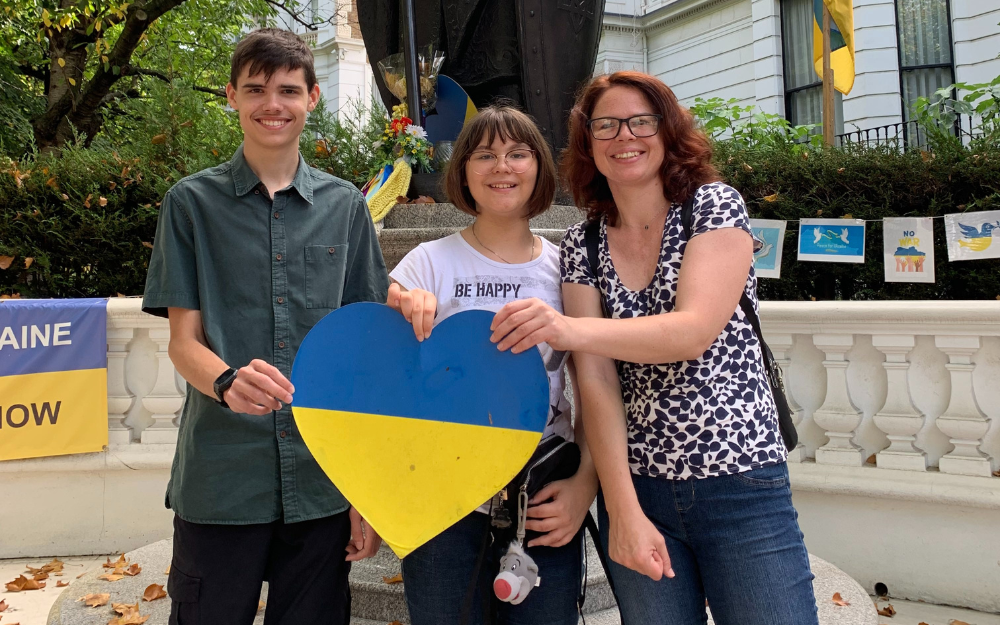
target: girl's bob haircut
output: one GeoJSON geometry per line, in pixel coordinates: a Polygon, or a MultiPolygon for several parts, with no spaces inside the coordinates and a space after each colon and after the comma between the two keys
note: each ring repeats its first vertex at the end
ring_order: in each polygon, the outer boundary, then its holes
{"type": "Polygon", "coordinates": [[[640,91],[652,107],[650,113],[662,115],[657,135],[663,143],[665,153],[660,172],[665,197],[672,202],[682,203],[703,184],[720,180],[719,173],[711,163],[712,149],[707,136],[697,128],[692,114],[679,104],[672,90],[657,78],[637,71],[622,71],[596,77],[581,90],[570,114],[569,129],[569,144],[562,154],[562,174],[567,188],[572,192],[576,205],[587,210],[587,220],[591,221],[605,214],[611,225],[617,224],[618,212],[606,178],[596,167],[592,154],[592,138],[588,124],[598,100],[612,87],[627,87],[640,91]]]}
{"type": "Polygon", "coordinates": [[[445,176],[444,186],[447,197],[460,210],[474,216],[478,214],[475,201],[469,190],[465,166],[473,151],[482,145],[490,146],[498,136],[504,142],[510,140],[525,144],[533,151],[538,168],[535,186],[527,204],[526,218],[532,218],[544,212],[553,203],[557,182],[556,171],[550,149],[531,117],[512,106],[501,104],[482,108],[475,117],[464,125],[455,143],[445,176]]]}

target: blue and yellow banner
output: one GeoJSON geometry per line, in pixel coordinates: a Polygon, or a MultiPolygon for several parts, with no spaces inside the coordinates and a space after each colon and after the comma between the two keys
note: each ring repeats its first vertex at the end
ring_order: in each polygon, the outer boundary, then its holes
{"type": "Polygon", "coordinates": [[[72,299],[68,300],[3,300],[0,304],[0,461],[99,451],[108,443],[107,392],[106,299],[72,299]]]}
{"type": "Polygon", "coordinates": [[[855,51],[853,9],[852,0],[813,0],[814,15],[813,46],[814,69],[819,77],[823,79],[823,46],[822,29],[824,4],[831,14],[831,68],[834,74],[834,89],[846,95],[852,90],[855,80],[855,51]]]}

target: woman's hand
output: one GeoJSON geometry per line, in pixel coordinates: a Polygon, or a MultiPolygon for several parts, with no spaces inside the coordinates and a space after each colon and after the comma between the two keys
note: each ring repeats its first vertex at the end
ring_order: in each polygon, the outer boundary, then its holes
{"type": "Polygon", "coordinates": [[[638,508],[628,513],[616,514],[609,510],[609,555],[611,559],[620,564],[649,577],[655,581],[661,580],[662,575],[672,579],[675,575],[671,565],[664,538],[650,520],[638,508]]]}
{"type": "Polygon", "coordinates": [[[421,289],[405,290],[399,283],[393,282],[389,286],[386,304],[403,315],[407,322],[412,323],[417,340],[422,342],[426,338],[430,337],[436,312],[437,302],[436,297],[430,292],[421,289]]]}
{"type": "Polygon", "coordinates": [[[569,543],[578,532],[596,495],[598,483],[595,474],[584,475],[579,471],[574,477],[553,482],[545,486],[529,501],[528,518],[525,529],[545,534],[528,542],[529,547],[540,546],[560,547],[569,543]]]}
{"type": "Polygon", "coordinates": [[[511,302],[502,307],[495,316],[491,326],[492,333],[491,342],[498,343],[498,348],[502,351],[509,349],[514,353],[520,353],[543,342],[548,343],[554,350],[565,351],[574,349],[570,344],[573,332],[571,328],[572,319],[563,315],[537,297],[511,302]]]}

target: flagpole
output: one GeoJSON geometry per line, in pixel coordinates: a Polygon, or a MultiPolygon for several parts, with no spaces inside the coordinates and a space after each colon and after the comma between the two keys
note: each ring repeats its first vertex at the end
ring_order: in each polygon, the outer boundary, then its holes
{"type": "Polygon", "coordinates": [[[415,19],[414,0],[400,0],[402,24],[404,66],[404,73],[406,80],[406,100],[408,111],[408,117],[417,125],[422,125],[420,89],[415,28],[415,19]]]}
{"type": "Polygon", "coordinates": [[[831,15],[824,1],[823,6],[822,33],[823,53],[823,96],[822,121],[824,144],[831,147],[834,143],[835,123],[834,77],[831,65],[831,15]]]}

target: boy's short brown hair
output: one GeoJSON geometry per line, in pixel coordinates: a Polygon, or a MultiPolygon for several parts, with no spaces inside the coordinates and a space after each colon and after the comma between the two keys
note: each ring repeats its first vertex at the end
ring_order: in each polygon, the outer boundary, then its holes
{"type": "Polygon", "coordinates": [[[269,79],[278,69],[292,70],[303,69],[308,92],[312,90],[317,81],[314,66],[314,56],[308,45],[293,32],[275,28],[263,28],[251,32],[239,41],[232,56],[230,82],[234,88],[245,66],[249,65],[249,77],[264,73],[265,79],[269,79]]]}
{"type": "Polygon", "coordinates": [[[534,151],[538,167],[534,191],[528,201],[527,219],[545,212],[553,202],[557,183],[555,166],[548,146],[533,120],[526,114],[511,105],[495,105],[481,109],[474,118],[465,124],[455,142],[445,176],[444,185],[447,198],[460,210],[474,216],[478,214],[474,200],[469,190],[465,170],[466,163],[483,138],[490,144],[499,136],[502,141],[511,140],[526,144],[534,151]]]}

